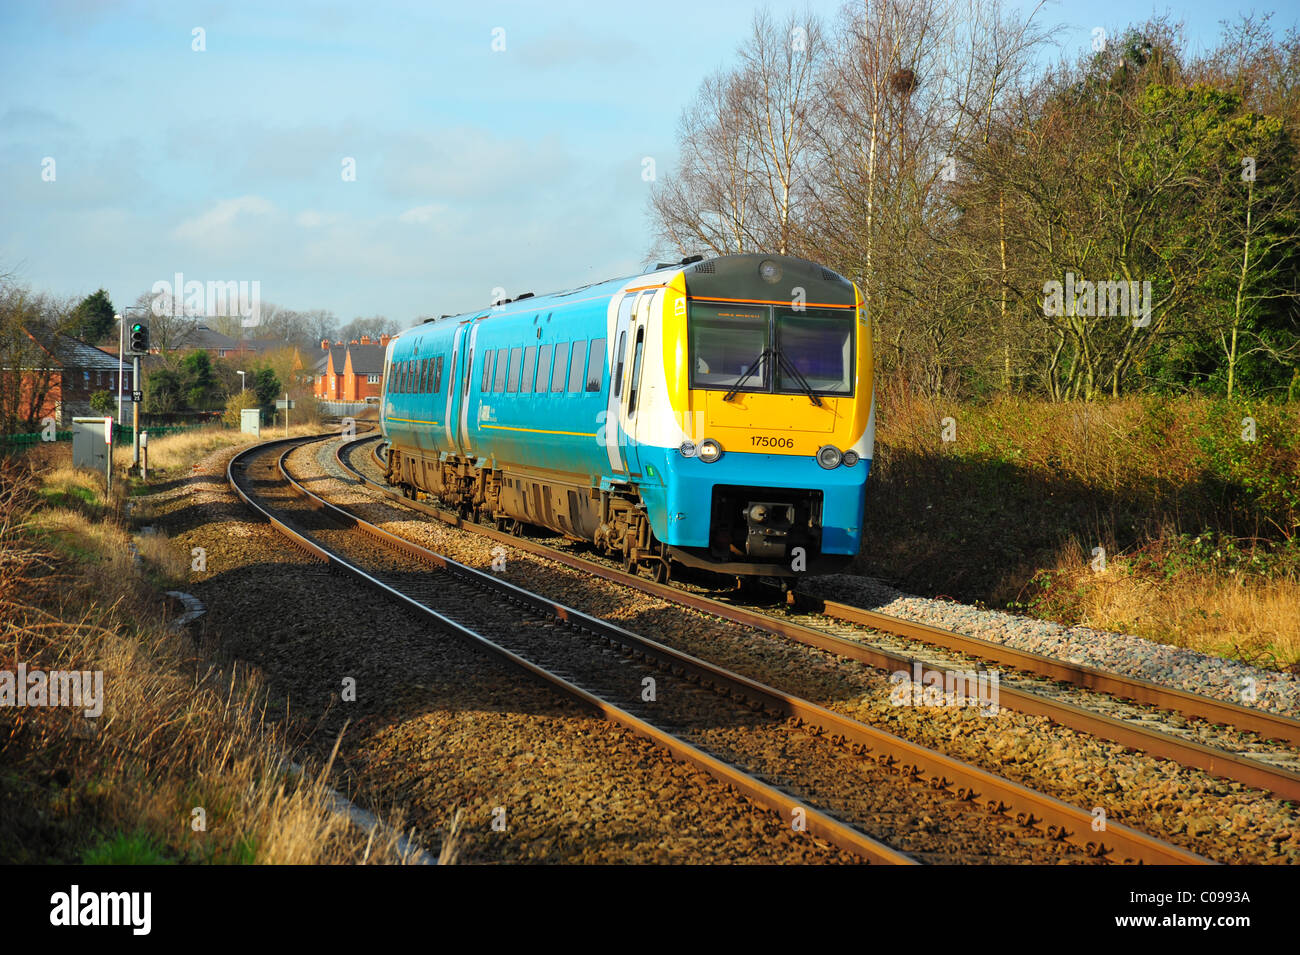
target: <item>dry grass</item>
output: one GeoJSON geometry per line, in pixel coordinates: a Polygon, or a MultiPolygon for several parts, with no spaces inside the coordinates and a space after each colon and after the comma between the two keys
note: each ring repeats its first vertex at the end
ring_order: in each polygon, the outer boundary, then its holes
{"type": "MultiPolygon", "coordinates": [[[[152,438],[148,441],[148,462],[150,475],[175,475],[183,472],[214,451],[223,448],[241,446],[284,436],[283,428],[263,427],[260,439],[233,429],[228,429],[216,424],[196,430],[152,438]]],[[[114,448],[114,467],[124,470],[131,465],[133,451],[130,446],[114,448]]],[[[290,430],[290,436],[316,433],[325,429],[320,425],[304,423],[294,425],[290,430]]]]}
{"type": "Polygon", "coordinates": [[[1285,668],[1300,661],[1296,608],[1300,602],[1300,451],[1294,406],[1146,398],[1055,405],[1003,395],[982,404],[936,400],[885,387],[878,398],[878,448],[867,496],[867,527],[858,570],[893,581],[905,590],[1026,611],[1067,623],[1085,622],[1207,652],[1285,668]],[[1105,547],[1110,568],[1104,575],[1091,572],[1092,548],[1105,547]],[[1241,441],[1241,421],[1247,413],[1258,422],[1258,441],[1241,441]],[[955,429],[955,441],[943,441],[945,418],[955,429]]]}
{"type": "MultiPolygon", "coordinates": [[[[14,671],[21,661],[29,668],[103,671],[105,705],[100,718],[86,718],[80,709],[56,707],[3,707],[0,719],[0,862],[76,861],[258,863],[389,863],[405,861],[395,830],[362,831],[335,810],[327,782],[331,768],[305,759],[301,774],[285,770],[298,747],[284,720],[267,719],[265,691],[255,673],[204,658],[188,640],[166,632],[160,615],[161,601],[129,558],[126,532],[110,519],[97,522],[86,515],[90,508],[113,513],[101,500],[82,507],[40,508],[42,488],[12,465],[0,474],[0,669],[14,671]]],[[[144,539],[144,556],[166,570],[178,569],[164,538],[144,539]]],[[[79,475],[56,471],[49,475],[54,488],[83,487],[79,475]]]]}
{"type": "Polygon", "coordinates": [[[1046,615],[1102,629],[1130,633],[1160,642],[1209,654],[1245,660],[1270,669],[1296,669],[1300,662],[1300,583],[1290,576],[1269,577],[1185,569],[1169,576],[1157,575],[1128,555],[1108,560],[1104,571],[1093,571],[1077,542],[1064,547],[1049,588],[1039,602],[1046,615]]]}

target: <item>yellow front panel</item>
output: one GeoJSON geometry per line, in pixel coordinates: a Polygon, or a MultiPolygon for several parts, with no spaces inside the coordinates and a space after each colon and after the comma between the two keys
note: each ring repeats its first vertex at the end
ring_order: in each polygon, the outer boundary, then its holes
{"type": "Polygon", "coordinates": [[[686,303],[684,279],[680,273],[668,287],[663,318],[665,368],[671,405],[684,434],[697,443],[707,437],[719,441],[727,451],[803,455],[814,455],[821,446],[831,444],[842,450],[858,442],[866,428],[870,411],[873,382],[871,333],[859,291],[854,287],[859,310],[856,340],[855,393],[853,397],[818,396],[822,406],[817,406],[804,394],[737,393],[730,402],[725,400],[725,391],[690,389],[686,356],[687,350],[686,303]]]}

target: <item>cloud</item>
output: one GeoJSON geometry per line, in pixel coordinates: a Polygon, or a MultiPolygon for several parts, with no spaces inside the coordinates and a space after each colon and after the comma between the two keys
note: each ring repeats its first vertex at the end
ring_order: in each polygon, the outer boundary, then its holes
{"type": "Polygon", "coordinates": [[[75,125],[50,111],[36,108],[18,107],[11,107],[0,118],[0,127],[10,132],[20,129],[69,131],[79,131],[75,125]]]}
{"type": "Polygon", "coordinates": [[[309,208],[299,213],[294,220],[298,226],[308,229],[316,229],[334,224],[340,217],[333,213],[324,213],[309,208]]]}
{"type": "Polygon", "coordinates": [[[198,242],[224,242],[237,236],[233,228],[238,218],[252,216],[267,216],[276,210],[270,201],[258,196],[244,196],[239,198],[218,200],[208,211],[182,222],[171,231],[174,238],[198,242]]]}
{"type": "Polygon", "coordinates": [[[561,27],[553,28],[539,36],[522,39],[509,49],[516,53],[524,65],[541,70],[556,68],[572,69],[580,64],[608,68],[611,60],[642,62],[648,57],[646,49],[634,38],[612,34],[597,35],[570,22],[561,27]]]}
{"type": "Polygon", "coordinates": [[[440,203],[430,203],[409,209],[399,215],[398,220],[405,223],[424,225],[445,218],[449,212],[448,208],[440,203]]]}

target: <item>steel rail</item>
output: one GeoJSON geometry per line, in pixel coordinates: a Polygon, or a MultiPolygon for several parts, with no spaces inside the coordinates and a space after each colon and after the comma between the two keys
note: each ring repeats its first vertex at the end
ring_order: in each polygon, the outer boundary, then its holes
{"type": "MultiPolygon", "coordinates": [[[[302,494],[319,502],[318,507],[406,553],[500,591],[516,601],[569,620],[677,673],[689,672],[706,687],[724,687],[727,692],[812,727],[858,753],[875,752],[877,761],[913,777],[924,776],[933,787],[953,791],[962,799],[983,799],[991,812],[1015,811],[1017,822],[1030,829],[1046,823],[1048,836],[1065,839],[1100,857],[1117,853],[1127,860],[1161,864],[1204,864],[1209,861],[1194,853],[1122,824],[1108,823],[1103,838],[1092,832],[1094,816],[1085,810],[825,708],[518,587],[495,576],[461,564],[387,531],[303,488],[286,475],[302,494]]],[[[493,531],[492,535],[514,542],[518,539],[493,531]]],[[[664,587],[675,600],[681,592],[664,587]]]]}
{"type": "MultiPolygon", "coordinates": [[[[337,446],[335,461],[359,481],[390,498],[453,527],[465,529],[596,576],[678,604],[883,669],[913,673],[919,666],[923,681],[930,673],[942,679],[946,671],[904,654],[863,644],[825,631],[656,582],[464,519],[441,508],[411,499],[363,475],[343,458],[344,449],[372,440],[373,435],[337,446]]],[[[1300,774],[1239,755],[1032,692],[1003,685],[999,687],[999,704],[1023,713],[1051,719],[1060,725],[1227,779],[1272,792],[1280,798],[1300,801],[1300,774]]],[[[1116,674],[1104,674],[1112,679],[1117,695],[1130,696],[1145,684],[1143,703],[1155,699],[1168,708],[1190,705],[1183,698],[1204,702],[1207,711],[1220,715],[1214,722],[1226,722],[1239,711],[1254,719],[1254,725],[1273,728],[1266,735],[1289,739],[1300,733],[1300,723],[1282,716],[1222,702],[1116,674]]],[[[943,635],[949,649],[969,648],[964,651],[979,657],[984,644],[1008,651],[1002,659],[1009,665],[1022,658],[1031,672],[1054,678],[1074,665],[1042,656],[1044,673],[1034,667],[1033,655],[974,638],[863,610],[872,615],[874,628],[907,638],[916,628],[943,635]]]]}
{"type": "MultiPolygon", "coordinates": [[[[397,589],[381,581],[330,550],[315,543],[307,535],[275,517],[242,488],[234,473],[242,459],[271,452],[275,445],[292,444],[278,458],[278,466],[295,491],[333,511],[338,510],[291,479],[284,467],[284,460],[298,445],[319,439],[288,438],[261,444],[232,458],[226,473],[231,487],[250,509],[264,518],[293,543],[320,558],[332,570],[340,571],[394,602],[429,619],[446,632],[497,655],[520,670],[551,685],[584,703],[597,713],[670,752],[677,759],[700,768],[754,802],[788,819],[796,808],[804,814],[805,832],[876,864],[918,865],[918,860],[803,802],[656,726],[533,663],[487,637],[447,617],[397,589]]],[[[371,536],[393,545],[401,540],[369,524],[371,536]]]]}

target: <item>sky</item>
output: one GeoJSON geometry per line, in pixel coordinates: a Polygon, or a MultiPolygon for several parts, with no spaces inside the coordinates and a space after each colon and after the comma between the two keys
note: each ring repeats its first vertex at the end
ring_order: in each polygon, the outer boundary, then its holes
{"type": "MultiPolygon", "coordinates": [[[[467,311],[490,302],[494,291],[543,293],[644,270],[654,248],[647,176],[672,172],[679,116],[707,76],[732,64],[758,3],[736,0],[565,2],[185,2],[181,0],[0,0],[0,271],[34,290],[79,297],[103,286],[119,309],[162,280],[259,282],[261,300],[300,310],[326,308],[343,320],[380,314],[406,325],[425,315],[467,311]]],[[[1213,46],[1222,19],[1264,7],[1219,0],[1145,5],[1135,0],[1053,0],[1037,14],[1049,25],[1061,25],[1059,54],[1073,58],[1099,25],[1112,32],[1155,13],[1183,20],[1193,49],[1213,46]]],[[[841,6],[836,2],[766,3],[776,18],[808,10],[829,16],[841,6]]],[[[1298,22],[1296,11],[1279,3],[1272,25],[1279,33],[1298,22]]]]}

